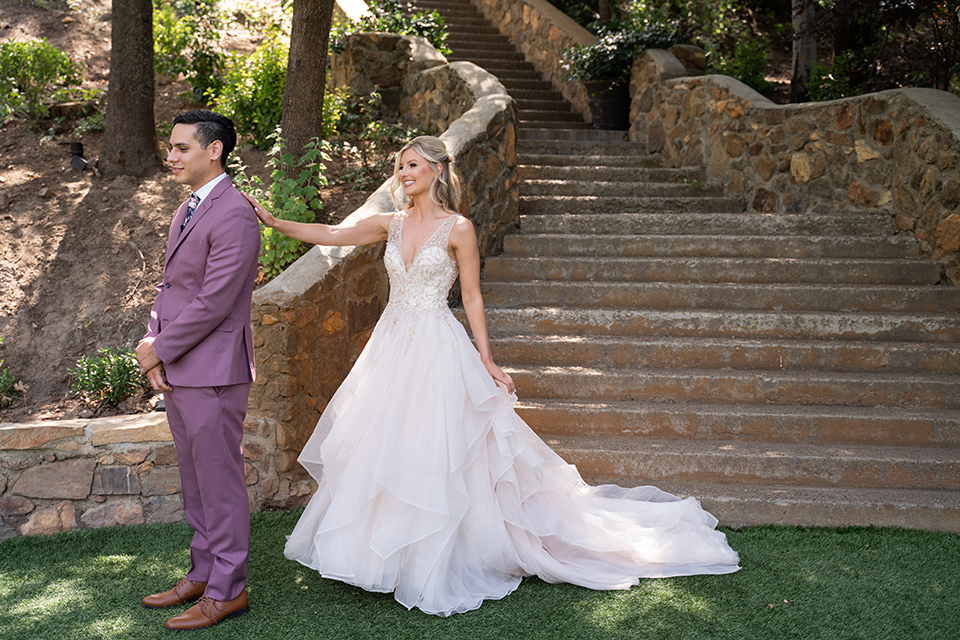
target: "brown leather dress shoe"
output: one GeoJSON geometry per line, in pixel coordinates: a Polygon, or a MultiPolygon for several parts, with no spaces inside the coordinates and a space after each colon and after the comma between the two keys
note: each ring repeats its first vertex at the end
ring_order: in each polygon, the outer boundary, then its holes
{"type": "Polygon", "coordinates": [[[200,597],[200,601],[181,614],[170,619],[166,623],[166,628],[173,630],[186,630],[202,628],[212,626],[228,618],[239,616],[248,610],[247,594],[244,588],[237,598],[227,601],[219,601],[207,596],[200,597]]]}
{"type": "Polygon", "coordinates": [[[143,606],[150,608],[164,608],[184,604],[197,599],[203,595],[207,584],[206,582],[196,582],[183,578],[171,589],[167,591],[147,596],[142,599],[143,606]]]}

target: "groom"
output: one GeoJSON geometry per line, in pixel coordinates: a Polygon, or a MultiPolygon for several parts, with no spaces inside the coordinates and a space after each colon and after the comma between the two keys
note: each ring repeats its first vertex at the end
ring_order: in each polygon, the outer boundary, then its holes
{"type": "Polygon", "coordinates": [[[166,628],[178,630],[208,627],[247,611],[246,581],[250,539],[250,520],[241,443],[250,387],[255,375],[250,308],[260,246],[259,224],[251,206],[225,175],[226,158],[236,145],[236,132],[232,121],[209,110],[193,110],[174,117],[168,160],[177,183],[188,185],[194,193],[179,207],[171,224],[163,276],[151,314],[148,330],[136,350],[140,365],[154,389],[164,391],[167,416],[177,453],[186,521],[196,530],[191,543],[191,570],[170,590],[142,598],[143,605],[152,608],[171,607],[200,599],[194,606],[167,621],[166,628]]]}

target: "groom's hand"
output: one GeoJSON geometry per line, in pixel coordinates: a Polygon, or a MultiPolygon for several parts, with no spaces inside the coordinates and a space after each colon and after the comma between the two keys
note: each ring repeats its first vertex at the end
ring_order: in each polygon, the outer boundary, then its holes
{"type": "Polygon", "coordinates": [[[138,361],[140,365],[141,373],[145,374],[153,369],[162,363],[159,357],[156,353],[153,347],[154,338],[145,338],[140,341],[135,350],[138,361]]]}
{"type": "Polygon", "coordinates": [[[166,379],[164,366],[160,364],[146,372],[146,376],[152,387],[156,391],[172,391],[172,388],[169,384],[166,379]]]}

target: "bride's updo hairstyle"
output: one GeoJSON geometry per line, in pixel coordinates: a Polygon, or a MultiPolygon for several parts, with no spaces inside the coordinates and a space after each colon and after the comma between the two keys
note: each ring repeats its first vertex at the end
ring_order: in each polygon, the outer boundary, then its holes
{"type": "Polygon", "coordinates": [[[430,191],[431,200],[449,212],[457,214],[461,196],[461,188],[460,179],[452,160],[443,141],[433,136],[420,136],[408,142],[395,156],[393,183],[394,196],[406,209],[412,206],[412,200],[404,194],[399,175],[402,154],[408,149],[412,149],[428,162],[435,175],[430,191]],[[437,170],[438,163],[442,166],[442,170],[437,170]]]}

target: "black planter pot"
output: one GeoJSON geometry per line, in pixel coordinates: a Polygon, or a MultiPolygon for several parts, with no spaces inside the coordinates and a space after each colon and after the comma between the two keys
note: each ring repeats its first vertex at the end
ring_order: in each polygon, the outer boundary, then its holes
{"type": "Polygon", "coordinates": [[[615,130],[629,130],[630,97],[629,92],[629,82],[623,82],[616,84],[612,84],[608,81],[584,82],[592,117],[592,125],[594,129],[615,130]]]}

